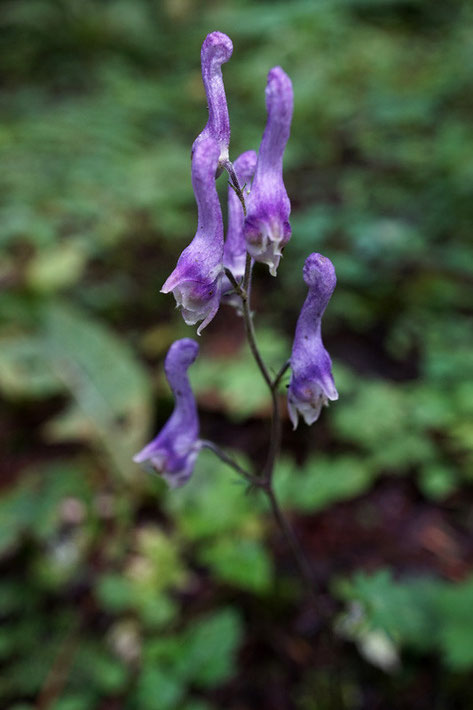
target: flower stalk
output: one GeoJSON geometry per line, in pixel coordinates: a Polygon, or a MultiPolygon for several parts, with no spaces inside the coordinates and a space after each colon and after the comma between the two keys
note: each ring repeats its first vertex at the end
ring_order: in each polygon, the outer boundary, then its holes
{"type": "Polygon", "coordinates": [[[290,523],[278,502],[273,483],[274,466],[281,446],[282,430],[280,407],[278,388],[282,378],[289,367],[290,363],[286,361],[273,380],[259,350],[256,338],[250,300],[250,291],[252,271],[252,257],[247,252],[244,278],[242,288],[235,282],[237,292],[241,299],[246,336],[251,352],[259,370],[269,389],[272,400],[272,408],[271,429],[267,459],[259,476],[253,476],[244,470],[214,445],[208,447],[223,461],[265,494],[271,509],[273,516],[283,535],[294,557],[301,577],[314,602],[315,594],[310,564],[290,523]]]}

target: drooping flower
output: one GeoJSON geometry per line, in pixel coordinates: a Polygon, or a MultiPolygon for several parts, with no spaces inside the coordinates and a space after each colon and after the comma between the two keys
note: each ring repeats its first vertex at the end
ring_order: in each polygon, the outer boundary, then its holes
{"type": "MultiPolygon", "coordinates": [[[[243,207],[235,190],[230,183],[228,190],[228,222],[227,233],[224,248],[224,256],[223,260],[224,266],[229,269],[237,280],[244,276],[246,257],[246,243],[243,231],[244,219],[243,207]]],[[[255,151],[251,150],[240,155],[235,161],[233,165],[239,183],[242,187],[250,182],[254,173],[257,157],[255,151]]],[[[226,294],[234,288],[226,276],[223,277],[222,293],[226,294]]]]}
{"type": "Polygon", "coordinates": [[[187,325],[193,325],[202,320],[197,332],[199,336],[204,327],[213,319],[219,307],[223,272],[223,223],[220,205],[215,183],[215,175],[220,148],[214,138],[208,137],[196,145],[192,159],[192,182],[198,209],[198,222],[197,231],[193,240],[180,255],[176,267],[163,285],[161,292],[168,293],[172,291],[187,325]]]}
{"type": "Polygon", "coordinates": [[[337,400],[338,396],[331,370],[331,359],[323,344],[321,334],[321,322],[323,314],[335,288],[336,282],[335,270],[331,261],[319,253],[312,253],[306,260],[303,270],[303,278],[309,290],[298,319],[290,362],[292,374],[288,391],[288,408],[290,417],[295,430],[299,413],[309,426],[319,418],[322,406],[327,405],[329,400],[337,400]]]}
{"type": "Polygon", "coordinates": [[[254,178],[247,206],[247,216],[244,229],[248,251],[254,259],[268,265],[271,274],[275,276],[283,248],[291,237],[291,228],[289,223],[290,203],[284,184],[282,173],[284,150],[289,137],[293,110],[293,93],[291,80],[279,66],[269,71],[266,92],[267,122],[260,147],[254,178]]]}
{"type": "Polygon", "coordinates": [[[229,60],[233,51],[233,43],[227,35],[217,31],[209,34],[204,41],[201,50],[202,77],[207,99],[209,116],[207,124],[195,140],[192,149],[192,156],[199,143],[210,137],[217,141],[219,148],[218,171],[224,167],[229,158],[230,126],[229,117],[222,74],[221,65],[229,60]]]}
{"type": "Polygon", "coordinates": [[[178,487],[184,484],[192,474],[197,456],[202,445],[199,439],[199,423],[195,399],[190,384],[187,373],[188,368],[196,359],[199,349],[198,345],[193,339],[186,338],[173,342],[167,354],[164,367],[167,379],[175,399],[175,408],[170,418],[158,435],[135,456],[133,460],[137,463],[147,463],[153,471],[163,476],[171,487],[178,487]]]}

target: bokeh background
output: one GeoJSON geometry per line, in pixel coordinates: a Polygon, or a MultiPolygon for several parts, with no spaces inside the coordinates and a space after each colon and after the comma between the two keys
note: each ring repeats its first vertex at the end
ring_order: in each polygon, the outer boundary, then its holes
{"type": "MultiPolygon", "coordinates": [[[[472,316],[473,248],[473,8],[467,0],[295,0],[291,2],[165,0],[5,0],[1,2],[0,265],[0,491],[0,706],[12,710],[249,710],[460,709],[473,707],[473,397],[472,316]],[[192,483],[175,493],[131,463],[131,455],[163,425],[173,406],[162,372],[163,356],[173,339],[193,334],[159,289],[195,230],[196,216],[189,171],[190,145],[207,120],[200,74],[200,44],[216,28],[232,36],[235,55],[223,69],[232,123],[231,156],[258,146],[265,122],[264,91],[268,69],[279,63],[294,80],[295,114],[285,161],[285,180],[293,205],[293,234],[276,279],[256,269],[254,302],[259,339],[270,364],[276,368],[289,356],[294,324],[305,293],[300,272],[306,254],[318,250],[334,260],[339,284],[325,317],[324,332],[341,397],[314,426],[293,432],[286,419],[278,491],[313,564],[323,618],[314,614],[299,583],[289,554],[262,501],[244,488],[211,454],[202,453],[192,483]]],[[[271,407],[245,346],[240,320],[224,306],[201,338],[201,356],[191,372],[202,415],[202,433],[257,464],[263,459],[271,407]]],[[[225,201],[225,177],[218,184],[225,201]]]]}

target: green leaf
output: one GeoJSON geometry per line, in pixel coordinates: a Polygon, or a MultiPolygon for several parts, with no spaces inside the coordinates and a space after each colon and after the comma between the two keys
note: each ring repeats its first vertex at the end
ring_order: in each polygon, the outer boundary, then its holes
{"type": "Polygon", "coordinates": [[[105,610],[114,613],[118,613],[123,611],[132,606],[133,598],[133,589],[130,581],[120,574],[108,573],[100,577],[95,587],[95,593],[100,603],[105,610]]]}
{"type": "Polygon", "coordinates": [[[235,671],[236,654],[243,636],[243,627],[240,617],[234,609],[228,608],[218,610],[201,617],[192,623],[180,634],[168,637],[157,637],[149,641],[144,650],[144,662],[146,666],[167,669],[168,676],[179,681],[181,688],[191,684],[204,688],[213,687],[229,679],[235,671]]]}
{"type": "Polygon", "coordinates": [[[49,437],[55,439],[78,437],[87,439],[102,445],[117,468],[125,475],[131,475],[132,468],[131,457],[142,442],[150,418],[150,389],[147,376],[126,345],[103,326],[75,309],[56,303],[46,307],[44,311],[45,345],[49,358],[50,370],[70,393],[74,401],[73,407],[64,415],[58,417],[46,427],[49,437]]]}
{"type": "Polygon", "coordinates": [[[34,513],[36,509],[37,501],[35,486],[35,480],[31,478],[23,479],[20,484],[10,491],[0,499],[0,556],[16,545],[21,535],[28,527],[34,518],[34,513]]]}
{"type": "Polygon", "coordinates": [[[137,592],[136,597],[136,608],[139,616],[148,629],[158,629],[167,626],[179,616],[179,607],[175,600],[163,592],[153,595],[149,593],[145,594],[137,592]]]}
{"type": "Polygon", "coordinates": [[[82,683],[92,690],[104,694],[114,694],[122,692],[129,679],[129,670],[124,663],[113,656],[104,645],[89,636],[84,641],[78,649],[71,675],[75,683],[82,683]]]}
{"type": "Polygon", "coordinates": [[[136,707],[145,710],[154,710],[158,707],[162,710],[173,710],[182,698],[185,692],[185,688],[179,678],[175,677],[166,670],[162,669],[158,666],[145,666],[141,672],[139,677],[135,694],[136,702],[136,707]]]}
{"type": "Polygon", "coordinates": [[[437,611],[439,615],[439,641],[446,664],[457,671],[472,669],[473,665],[473,620],[471,611],[473,607],[473,577],[471,576],[461,584],[451,585],[445,585],[437,600],[437,611]]]}
{"type": "Polygon", "coordinates": [[[323,456],[317,456],[309,459],[302,467],[298,467],[293,460],[286,458],[281,459],[277,465],[275,475],[275,488],[278,496],[283,504],[288,507],[303,511],[313,511],[323,509],[338,501],[348,499],[360,494],[369,488],[375,476],[375,471],[372,466],[361,458],[350,456],[338,456],[331,458],[323,456]]]}
{"type": "Polygon", "coordinates": [[[203,563],[209,566],[217,577],[223,581],[255,593],[267,592],[271,587],[273,579],[273,573],[271,560],[263,544],[255,540],[231,538],[220,538],[203,546],[198,556],[203,563]]]}
{"type": "Polygon", "coordinates": [[[35,398],[48,397],[62,391],[63,387],[61,382],[54,376],[46,365],[46,356],[44,342],[40,337],[19,334],[11,336],[0,338],[0,387],[4,395],[11,398],[35,398]]]}
{"type": "Polygon", "coordinates": [[[257,532],[261,527],[257,512],[263,510],[261,497],[244,495],[246,484],[231,471],[211,452],[204,450],[199,456],[192,479],[184,487],[167,493],[164,503],[165,507],[174,518],[181,533],[189,540],[198,540],[221,535],[225,533],[246,530],[257,532]]]}
{"type": "Polygon", "coordinates": [[[79,280],[85,266],[87,256],[83,244],[79,241],[73,241],[64,243],[52,248],[40,252],[27,267],[27,283],[34,289],[41,292],[51,292],[67,287],[79,280]]]}
{"type": "Polygon", "coordinates": [[[176,660],[176,672],[181,677],[187,678],[200,687],[209,688],[217,686],[230,678],[236,673],[236,655],[243,636],[243,630],[240,618],[234,610],[229,608],[214,612],[206,617],[201,618],[185,631],[182,637],[181,653],[176,660]]]}
{"type": "Polygon", "coordinates": [[[455,670],[464,671],[473,667],[473,653],[472,649],[473,625],[471,610],[473,603],[473,578],[454,584],[430,578],[420,578],[396,581],[388,570],[380,570],[369,576],[359,572],[349,581],[343,580],[334,587],[338,596],[362,606],[354,614],[349,612],[340,622],[340,630],[354,640],[361,639],[368,630],[380,630],[387,633],[397,644],[412,648],[419,652],[437,651],[441,654],[446,665],[455,670]]]}
{"type": "Polygon", "coordinates": [[[351,401],[347,401],[344,406],[335,407],[332,417],[337,433],[344,439],[359,445],[370,454],[370,464],[378,469],[396,470],[404,470],[416,463],[425,463],[435,458],[436,453],[435,448],[426,430],[426,423],[420,418],[416,420],[415,395],[407,386],[394,385],[381,381],[365,381],[361,383],[357,392],[351,401]]]}
{"type": "Polygon", "coordinates": [[[79,521],[83,523],[90,513],[93,492],[89,475],[89,470],[85,463],[70,461],[63,461],[44,465],[39,468],[35,467],[35,472],[38,482],[38,489],[34,517],[31,522],[34,535],[39,539],[46,540],[54,535],[63,522],[60,515],[62,503],[68,499],[75,505],[78,515],[84,519],[79,521]]]}
{"type": "Polygon", "coordinates": [[[435,463],[431,465],[424,467],[421,472],[419,481],[421,489],[425,495],[434,500],[442,500],[454,491],[458,486],[458,477],[455,471],[452,467],[444,465],[440,463],[435,463]]]}
{"type": "Polygon", "coordinates": [[[96,704],[91,697],[84,693],[80,695],[66,695],[56,700],[51,707],[51,710],[87,710],[95,708],[96,704]]]}
{"type": "MultiPolygon", "coordinates": [[[[191,372],[191,378],[199,397],[214,407],[223,409],[232,419],[241,420],[251,414],[267,411],[270,401],[267,386],[262,377],[247,346],[241,351],[234,353],[232,357],[219,357],[210,351],[196,361],[191,372]]],[[[289,344],[280,333],[267,329],[259,329],[257,340],[264,361],[268,364],[270,371],[276,373],[289,355],[289,344]]]]}

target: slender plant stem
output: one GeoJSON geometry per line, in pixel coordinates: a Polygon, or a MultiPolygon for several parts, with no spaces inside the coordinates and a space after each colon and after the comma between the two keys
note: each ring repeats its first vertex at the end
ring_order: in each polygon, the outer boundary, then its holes
{"type": "Polygon", "coordinates": [[[262,490],[265,494],[268,500],[275,520],[286,540],[296,561],[300,575],[309,594],[314,608],[319,612],[319,604],[313,586],[312,572],[308,561],[295,534],[293,529],[279,504],[272,485],[272,481],[267,481],[260,476],[254,476],[240,466],[236,461],[213,442],[205,440],[201,442],[204,447],[210,450],[227,465],[244,478],[251,485],[262,490]]]}
{"type": "MultiPolygon", "coordinates": [[[[314,589],[310,565],[288,520],[285,516],[278,502],[273,486],[273,476],[276,459],[280,449],[282,429],[279,400],[277,389],[280,382],[289,366],[289,361],[285,362],[273,380],[259,350],[256,339],[250,301],[251,279],[253,265],[251,256],[247,253],[243,280],[240,286],[231,273],[227,274],[242,302],[242,311],[247,339],[253,357],[270,392],[272,400],[272,413],[271,430],[268,455],[260,476],[253,476],[242,468],[228,455],[212,442],[204,441],[203,445],[210,449],[223,461],[252,484],[262,489],[267,497],[274,517],[284,536],[295,558],[301,576],[311,596],[316,610],[318,606],[314,589]]],[[[225,166],[230,176],[232,186],[235,190],[242,204],[245,217],[246,207],[243,193],[232,165],[230,162],[225,166]]]]}
{"type": "Polygon", "coordinates": [[[227,277],[234,288],[237,295],[241,296],[243,292],[242,293],[242,289],[240,285],[231,271],[231,270],[225,267],[224,272],[227,277]]]}
{"type": "Polygon", "coordinates": [[[246,333],[250,349],[259,369],[270,390],[272,389],[272,378],[263,360],[258,348],[255,335],[253,320],[250,307],[250,298],[249,293],[251,285],[251,273],[252,267],[250,254],[247,254],[246,261],[245,272],[243,280],[242,307],[246,333]]]}
{"type": "Polygon", "coordinates": [[[224,166],[230,178],[229,184],[233,188],[239,199],[241,203],[245,217],[246,217],[246,205],[243,192],[243,188],[241,187],[237,176],[231,161],[227,160],[224,164],[224,166]]]}
{"type": "Polygon", "coordinates": [[[309,563],[291,526],[284,514],[278,502],[273,486],[273,476],[275,462],[280,449],[282,428],[277,388],[281,379],[289,366],[289,361],[285,362],[273,381],[259,351],[255,336],[249,296],[251,273],[251,257],[247,256],[245,274],[243,281],[243,291],[241,295],[243,314],[248,342],[253,356],[270,391],[273,405],[271,431],[268,455],[259,481],[261,488],[267,496],[273,515],[285,538],[295,558],[300,573],[305,585],[310,593],[313,604],[317,608],[316,596],[313,587],[313,581],[309,563]]]}
{"type": "Polygon", "coordinates": [[[242,299],[249,298],[252,270],[253,266],[251,257],[249,253],[247,253],[246,256],[244,277],[243,278],[243,290],[242,299]]]}
{"type": "Polygon", "coordinates": [[[276,390],[280,383],[285,373],[286,373],[290,366],[290,360],[287,360],[280,369],[273,380],[272,387],[276,390]]]}
{"type": "Polygon", "coordinates": [[[272,486],[270,485],[264,489],[272,510],[275,519],[284,535],[297,563],[300,574],[309,593],[313,601],[318,605],[314,589],[312,571],[309,563],[302,549],[298,539],[292,527],[280,506],[272,486]]]}
{"type": "Polygon", "coordinates": [[[270,391],[272,402],[272,419],[270,441],[269,449],[267,459],[263,469],[263,477],[265,481],[270,482],[272,478],[275,462],[280,448],[281,434],[281,420],[279,406],[279,398],[271,376],[261,356],[256,340],[250,302],[251,271],[252,267],[251,258],[247,253],[245,273],[243,281],[242,305],[243,315],[248,342],[253,356],[270,391]]]}
{"type": "Polygon", "coordinates": [[[250,484],[255,484],[258,480],[242,467],[230,456],[217,445],[213,442],[204,439],[201,443],[203,447],[207,448],[217,455],[221,460],[236,471],[240,475],[246,479],[250,484]]]}

